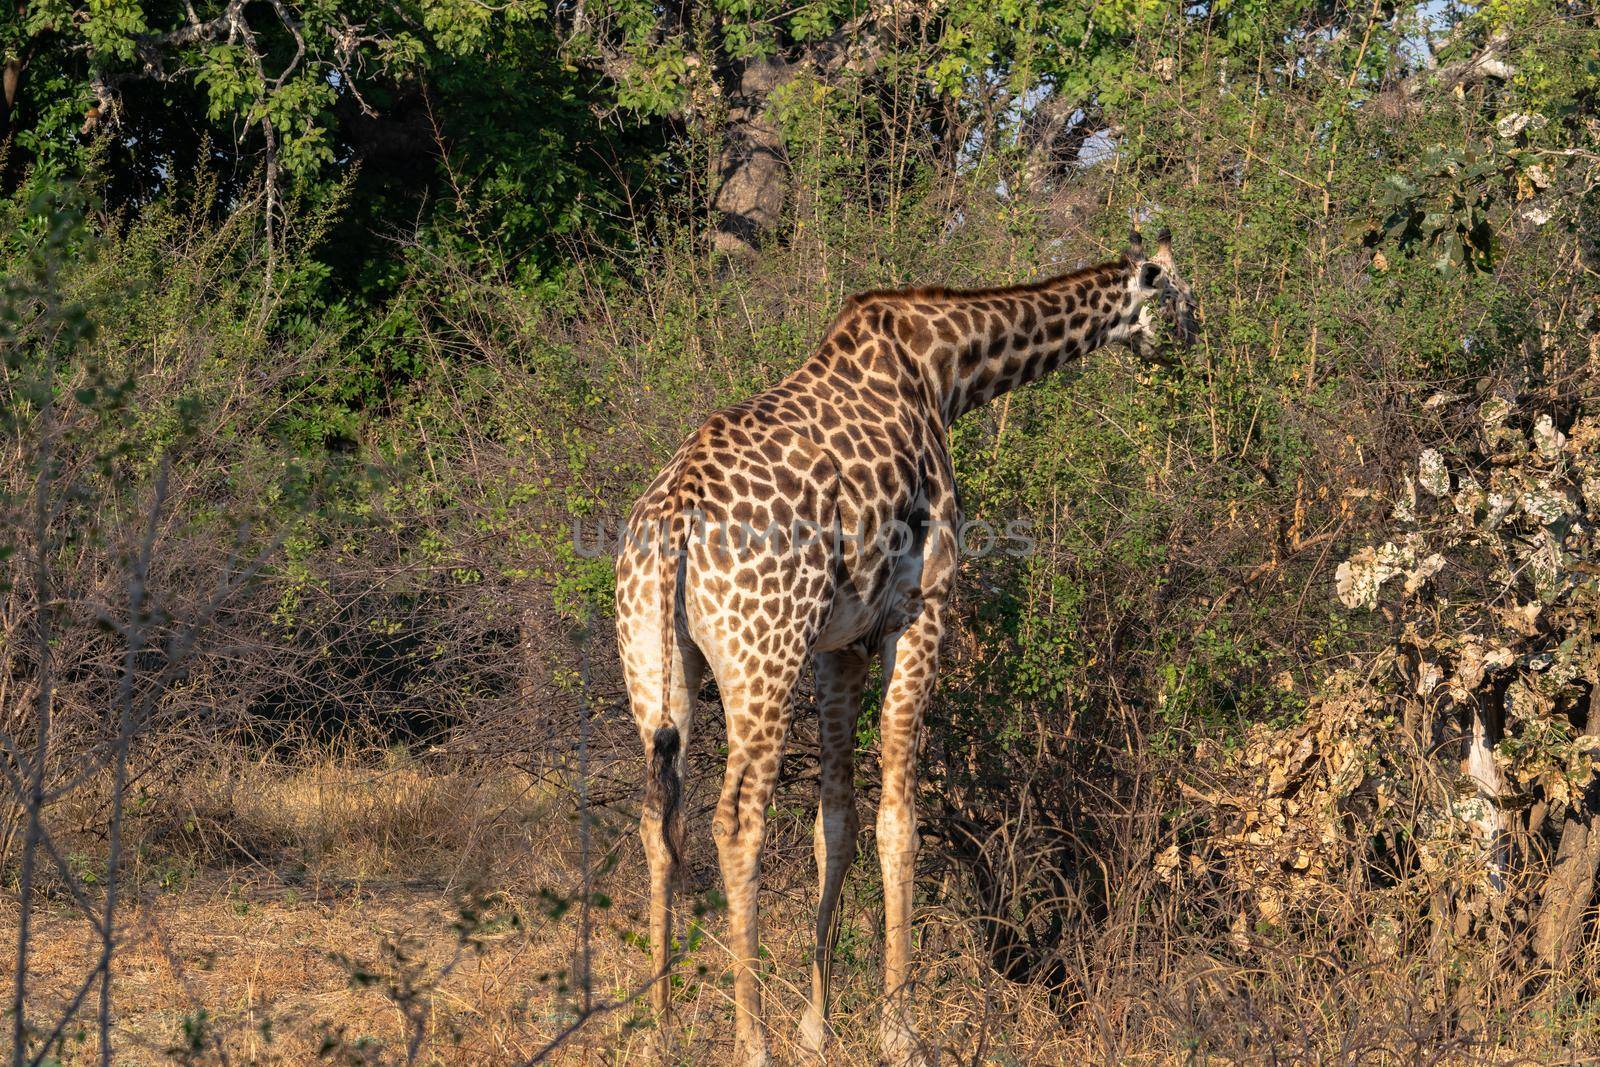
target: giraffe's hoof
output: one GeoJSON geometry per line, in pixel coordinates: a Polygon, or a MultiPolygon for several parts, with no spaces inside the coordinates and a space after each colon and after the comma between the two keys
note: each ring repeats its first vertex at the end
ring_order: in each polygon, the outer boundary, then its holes
{"type": "Polygon", "coordinates": [[[650,1049],[650,1061],[660,1067],[674,1067],[681,1062],[681,1051],[678,1043],[675,1034],[668,1030],[658,1030],[650,1049]]]}
{"type": "Polygon", "coordinates": [[[764,1040],[763,1042],[746,1042],[736,1051],[734,1062],[740,1067],[770,1067],[770,1056],[764,1040]]]}
{"type": "Polygon", "coordinates": [[[826,1063],[831,1037],[830,1028],[813,1006],[808,1005],[803,1014],[799,1027],[799,1044],[808,1056],[821,1063],[826,1063]]]}
{"type": "Polygon", "coordinates": [[[880,1036],[882,1053],[886,1067],[931,1067],[932,1062],[927,1053],[927,1047],[917,1034],[905,1011],[891,1008],[885,1011],[882,1021],[880,1036]]]}

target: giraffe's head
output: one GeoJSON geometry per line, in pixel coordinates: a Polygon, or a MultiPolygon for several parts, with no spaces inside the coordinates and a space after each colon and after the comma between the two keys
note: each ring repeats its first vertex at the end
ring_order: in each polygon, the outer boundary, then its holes
{"type": "Polygon", "coordinates": [[[1172,253],[1170,230],[1163,230],[1158,237],[1156,252],[1147,256],[1139,230],[1133,230],[1127,259],[1130,269],[1128,283],[1138,315],[1114,340],[1121,340],[1141,359],[1160,361],[1163,347],[1162,324],[1164,320],[1174,340],[1185,347],[1192,345],[1197,334],[1195,303],[1191,290],[1176,268],[1172,253]]]}

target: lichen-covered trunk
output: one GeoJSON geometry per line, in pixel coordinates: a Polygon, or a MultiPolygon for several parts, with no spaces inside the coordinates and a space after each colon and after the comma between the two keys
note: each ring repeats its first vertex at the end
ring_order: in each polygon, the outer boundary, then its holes
{"type": "Polygon", "coordinates": [[[1505,814],[1501,806],[1507,791],[1504,775],[1495,761],[1493,751],[1501,739],[1503,713],[1497,702],[1478,700],[1472,710],[1471,732],[1466,763],[1467,774],[1475,783],[1478,789],[1479,811],[1475,819],[1484,846],[1490,884],[1496,891],[1505,888],[1507,839],[1505,814]]]}

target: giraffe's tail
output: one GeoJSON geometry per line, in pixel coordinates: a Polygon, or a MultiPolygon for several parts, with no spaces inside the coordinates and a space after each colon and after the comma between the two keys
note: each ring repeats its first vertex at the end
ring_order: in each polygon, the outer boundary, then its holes
{"type": "Polygon", "coordinates": [[[683,820],[680,809],[682,786],[679,757],[682,739],[678,728],[671,716],[671,686],[675,657],[674,645],[682,538],[674,536],[681,523],[682,504],[680,494],[685,469],[681,464],[671,477],[667,499],[669,503],[660,516],[661,666],[661,706],[664,723],[656,729],[651,740],[645,796],[646,809],[659,817],[663,842],[668,855],[671,871],[675,873],[681,869],[684,838],[683,820]]]}
{"type": "Polygon", "coordinates": [[[682,782],[678,764],[680,737],[677,726],[667,725],[657,729],[652,737],[645,796],[646,809],[659,816],[663,841],[674,872],[681,868],[683,848],[683,822],[680,809],[682,782]]]}

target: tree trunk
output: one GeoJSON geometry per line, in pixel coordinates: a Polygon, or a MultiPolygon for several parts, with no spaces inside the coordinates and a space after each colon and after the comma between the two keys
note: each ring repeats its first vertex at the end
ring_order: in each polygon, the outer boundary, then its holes
{"type": "MultiPolygon", "coordinates": [[[[1534,936],[1533,947],[1540,961],[1552,969],[1562,969],[1580,948],[1585,916],[1593,900],[1596,874],[1600,867],[1600,781],[1591,779],[1564,824],[1554,864],[1546,881],[1534,936]]],[[[1591,688],[1585,733],[1589,735],[1600,733],[1600,683],[1591,688]]]]}
{"type": "Polygon", "coordinates": [[[749,258],[757,252],[762,238],[777,227],[787,195],[788,178],[785,148],[771,105],[771,92],[795,78],[800,66],[775,57],[744,62],[735,75],[730,111],[717,163],[720,183],[713,202],[718,224],[713,240],[716,251],[731,258],[749,258]]]}
{"type": "Polygon", "coordinates": [[[868,29],[870,11],[840,26],[832,35],[809,45],[791,58],[774,56],[743,61],[722,76],[731,106],[717,163],[720,183],[712,205],[717,213],[717,227],[713,240],[716,251],[730,258],[749,258],[758,253],[760,242],[778,226],[788,193],[789,177],[785,146],[771,102],[773,92],[806,71],[824,79],[847,69],[863,75],[875,70],[883,48],[876,35],[868,29]]]}
{"type": "Polygon", "coordinates": [[[732,258],[747,258],[755,256],[762,238],[777,227],[787,194],[788,178],[782,135],[770,112],[767,99],[763,96],[760,100],[736,109],[726,129],[718,164],[720,183],[713,205],[719,217],[713,241],[716,252],[732,258]]]}
{"type": "Polygon", "coordinates": [[[1108,128],[1097,108],[1053,94],[1035,107],[1024,120],[1019,137],[1026,154],[1022,182],[1025,189],[1033,195],[1043,195],[1054,187],[1078,165],[1082,149],[1089,139],[1108,128]]]}
{"type": "Polygon", "coordinates": [[[3,104],[0,104],[0,128],[10,129],[10,117],[15,106],[22,70],[22,61],[17,58],[11,58],[5,62],[3,69],[0,73],[0,94],[3,94],[3,104]]]}

